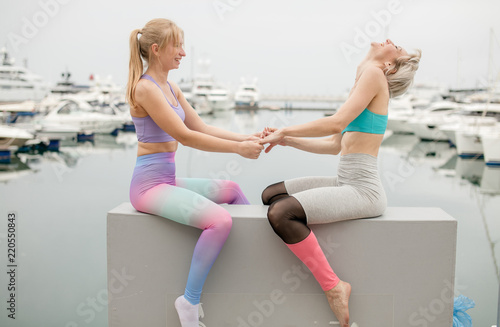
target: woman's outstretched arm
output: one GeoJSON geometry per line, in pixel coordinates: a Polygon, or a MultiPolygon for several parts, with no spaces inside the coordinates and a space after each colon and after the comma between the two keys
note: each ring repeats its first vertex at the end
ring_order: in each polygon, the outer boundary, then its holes
{"type": "Polygon", "coordinates": [[[255,134],[246,135],[233,132],[207,124],[200,118],[198,114],[185,98],[185,97],[179,87],[173,82],[169,81],[172,86],[181,105],[185,112],[186,116],[185,123],[188,128],[195,131],[223,139],[228,140],[236,141],[257,140],[258,136],[255,134]]]}
{"type": "Polygon", "coordinates": [[[236,153],[244,157],[254,159],[258,158],[263,146],[254,141],[240,142],[220,138],[205,134],[188,128],[181,119],[170,107],[159,88],[152,83],[139,83],[136,88],[136,102],[142,106],[155,122],[162,129],[183,145],[195,148],[204,151],[217,152],[236,153]]]}
{"type": "Polygon", "coordinates": [[[308,137],[318,137],[327,136],[340,133],[366,108],[383,87],[387,88],[387,81],[382,70],[376,67],[369,67],[361,76],[353,92],[350,96],[334,115],[298,125],[291,126],[280,129],[264,138],[260,143],[279,143],[285,136],[308,137]]]}
{"type": "MultiPolygon", "coordinates": [[[[336,155],[340,153],[341,148],[341,144],[342,134],[338,133],[326,138],[317,139],[313,138],[285,137],[282,141],[283,145],[290,146],[303,151],[319,154],[329,154],[336,155]]],[[[266,149],[266,153],[270,151],[270,148],[266,149]]]]}
{"type": "MultiPolygon", "coordinates": [[[[290,146],[303,151],[319,154],[329,154],[336,155],[340,153],[341,148],[341,144],[342,134],[338,133],[340,134],[335,134],[329,137],[319,139],[317,138],[308,138],[294,137],[286,136],[282,141],[277,144],[270,145],[265,151],[266,153],[270,152],[272,148],[276,145],[286,146],[290,146]]],[[[262,133],[268,134],[266,130],[262,133]]]]}

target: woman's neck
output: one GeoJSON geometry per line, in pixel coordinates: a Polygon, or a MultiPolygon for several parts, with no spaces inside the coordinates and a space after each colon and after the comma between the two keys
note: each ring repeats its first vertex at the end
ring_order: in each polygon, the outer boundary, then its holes
{"type": "Polygon", "coordinates": [[[374,66],[378,67],[378,68],[382,69],[384,68],[384,64],[372,59],[373,58],[368,58],[368,57],[361,61],[361,62],[358,66],[356,72],[356,76],[355,80],[357,81],[367,67],[374,66]]]}
{"type": "Polygon", "coordinates": [[[153,67],[148,67],[148,68],[145,73],[146,74],[152,77],[157,83],[162,84],[167,84],[168,76],[168,71],[166,72],[161,71],[160,69],[156,69],[153,67]]]}

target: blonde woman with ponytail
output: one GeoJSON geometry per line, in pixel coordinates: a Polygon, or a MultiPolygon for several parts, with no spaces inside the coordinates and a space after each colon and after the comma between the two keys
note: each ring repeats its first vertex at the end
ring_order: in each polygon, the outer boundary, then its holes
{"type": "Polygon", "coordinates": [[[169,71],[178,68],[182,59],[186,54],[183,48],[183,31],[172,21],[165,19],[155,19],[150,21],[141,29],[134,30],[130,37],[130,58],[127,96],[138,139],[138,156],[131,183],[130,192],[131,203],[138,211],[158,215],[171,220],[203,230],[195,248],[184,294],[176,298],[175,305],[182,327],[198,327],[198,312],[202,288],[209,271],[227,239],[232,223],[230,214],[218,204],[250,204],[237,183],[230,181],[199,178],[180,178],[175,175],[175,152],[180,144],[209,152],[233,152],[246,158],[257,159],[264,147],[258,141],[257,135],[242,135],[205,124],[192,107],[187,102],[179,87],[167,78],[169,71]]]}

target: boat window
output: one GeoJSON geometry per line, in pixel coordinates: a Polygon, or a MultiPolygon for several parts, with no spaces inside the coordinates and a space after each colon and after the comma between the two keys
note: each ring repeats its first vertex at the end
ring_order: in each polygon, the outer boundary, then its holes
{"type": "Polygon", "coordinates": [[[58,110],[58,114],[70,114],[75,112],[76,110],[77,112],[77,104],[73,102],[68,102],[68,103],[58,110]]]}
{"type": "Polygon", "coordinates": [[[106,105],[102,106],[98,112],[109,115],[115,115],[115,111],[110,106],[106,105]]]}
{"type": "Polygon", "coordinates": [[[439,109],[434,109],[433,112],[440,112],[454,110],[453,108],[437,108],[439,109]]]}

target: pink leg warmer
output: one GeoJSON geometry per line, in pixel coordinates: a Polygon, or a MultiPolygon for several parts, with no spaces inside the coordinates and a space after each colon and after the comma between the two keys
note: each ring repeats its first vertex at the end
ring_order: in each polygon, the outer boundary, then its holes
{"type": "Polygon", "coordinates": [[[309,235],[303,240],[294,244],[286,244],[289,248],[309,269],[324,291],[330,290],[336,286],[340,280],[333,271],[324,254],[312,230],[309,235]]]}

